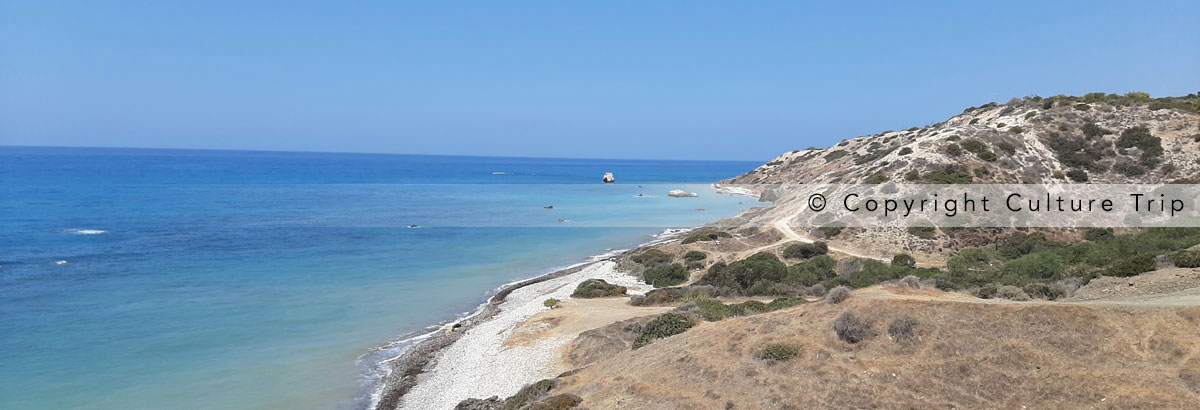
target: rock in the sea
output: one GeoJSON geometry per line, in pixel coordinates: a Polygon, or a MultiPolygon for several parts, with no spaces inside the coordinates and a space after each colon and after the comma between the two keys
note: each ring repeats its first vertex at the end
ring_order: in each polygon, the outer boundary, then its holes
{"type": "Polygon", "coordinates": [[[615,182],[615,178],[613,174],[614,173],[608,172],[603,175],[603,182],[607,183],[611,183],[615,182]]]}
{"type": "Polygon", "coordinates": [[[668,195],[672,197],[698,197],[698,193],[691,193],[681,190],[675,189],[677,190],[672,190],[668,192],[668,195]]]}

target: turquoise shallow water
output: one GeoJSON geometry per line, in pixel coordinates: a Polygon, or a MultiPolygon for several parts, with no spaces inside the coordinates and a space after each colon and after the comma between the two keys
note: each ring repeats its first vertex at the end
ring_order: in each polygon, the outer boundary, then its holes
{"type": "Polygon", "coordinates": [[[713,195],[707,184],[748,171],[756,162],[643,161],[210,151],[0,147],[0,408],[161,409],[351,409],[365,406],[377,348],[474,309],[496,286],[585,260],[592,255],[645,242],[662,229],[700,225],[754,205],[745,198],[713,195]],[[700,198],[665,198],[668,186],[702,193],[700,198]],[[599,184],[603,172],[615,172],[618,184],[599,184]]]}

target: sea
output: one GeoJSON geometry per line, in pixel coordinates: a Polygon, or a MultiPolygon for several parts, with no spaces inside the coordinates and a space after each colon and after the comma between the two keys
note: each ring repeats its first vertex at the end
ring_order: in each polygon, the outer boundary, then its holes
{"type": "Polygon", "coordinates": [[[664,230],[692,227],[734,215],[757,204],[752,198],[718,194],[710,184],[755,169],[755,162],[574,159],[197,150],[32,147],[0,147],[0,409],[360,409],[369,407],[385,366],[381,364],[435,326],[471,313],[503,284],[532,277],[654,240],[664,230]],[[667,197],[669,188],[698,193],[696,198],[667,197]],[[605,172],[613,172],[616,183],[601,183],[605,172]]]}

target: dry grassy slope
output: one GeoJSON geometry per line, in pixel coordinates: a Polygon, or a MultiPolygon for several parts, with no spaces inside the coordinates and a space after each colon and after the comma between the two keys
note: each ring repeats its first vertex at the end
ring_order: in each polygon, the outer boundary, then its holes
{"type": "Polygon", "coordinates": [[[664,339],[636,351],[626,351],[595,364],[568,378],[552,394],[569,393],[583,397],[582,407],[595,409],[742,409],[863,408],[1116,408],[1169,409],[1196,408],[1200,397],[1200,306],[1149,307],[1089,304],[991,302],[933,291],[901,296],[874,287],[839,305],[817,303],[760,315],[703,324],[683,334],[664,339]],[[831,329],[836,317],[847,310],[873,321],[876,337],[855,345],[839,341],[831,329]],[[888,322],[903,315],[917,318],[919,340],[896,344],[886,333],[888,322]],[[766,343],[791,343],[800,347],[801,354],[788,362],[770,363],[753,357],[766,343]]]}
{"type": "MultiPolygon", "coordinates": [[[[986,169],[987,175],[975,171],[975,183],[1042,183],[1056,180],[1054,174],[1070,170],[1046,144],[1052,133],[1083,138],[1082,126],[1092,122],[1115,133],[1102,137],[1109,142],[1114,142],[1122,130],[1138,126],[1148,127],[1153,135],[1161,138],[1164,151],[1160,164],[1173,164],[1177,169],[1168,173],[1157,167],[1145,175],[1133,178],[1111,171],[1089,172],[1092,183],[1163,183],[1200,176],[1200,144],[1193,140],[1200,132],[1200,114],[1173,109],[1150,110],[1149,105],[1118,105],[1094,102],[1087,111],[1076,109],[1073,104],[1060,104],[1045,110],[1040,102],[1023,100],[989,108],[971,110],[941,123],[923,128],[904,131],[887,131],[880,134],[849,139],[829,148],[802,150],[789,152],[746,174],[724,181],[723,184],[749,184],[858,183],[876,173],[884,173],[892,182],[905,182],[903,176],[909,170],[915,169],[923,173],[938,166],[963,165],[971,170],[986,169]],[[955,157],[947,153],[946,147],[971,138],[980,140],[999,157],[994,161],[985,161],[969,151],[955,157]],[[838,151],[845,151],[845,155],[830,161],[825,158],[838,151]],[[1016,150],[1012,154],[999,149],[1000,144],[1007,144],[1016,150]],[[868,162],[860,158],[888,153],[868,162]],[[901,151],[906,147],[913,152],[901,156],[901,151]],[[1013,127],[1020,127],[1021,132],[1011,131],[1013,127]]],[[[1123,157],[1137,159],[1133,151],[1126,155],[1115,154],[1101,162],[1109,165],[1123,157]]]]}

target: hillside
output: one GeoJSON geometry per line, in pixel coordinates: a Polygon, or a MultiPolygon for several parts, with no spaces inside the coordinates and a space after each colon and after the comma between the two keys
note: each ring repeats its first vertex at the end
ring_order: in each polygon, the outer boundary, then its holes
{"type": "Polygon", "coordinates": [[[688,233],[684,238],[626,252],[617,262],[622,270],[640,277],[657,289],[630,298],[620,320],[584,331],[575,323],[545,321],[571,313],[546,314],[532,325],[579,330],[560,356],[569,372],[530,385],[513,397],[463,401],[459,409],[590,409],[1015,408],[1189,408],[1200,398],[1200,228],[1076,229],[845,227],[792,224],[807,202],[798,190],[776,190],[777,184],[984,183],[1200,183],[1200,96],[1156,99],[1135,92],[1125,96],[1092,94],[1082,97],[1028,98],[970,108],[944,123],[846,140],[830,148],[789,152],[751,172],[722,182],[755,192],[768,204],[688,233]],[[639,317],[635,310],[667,307],[672,311],[639,317]]]}
{"type": "Polygon", "coordinates": [[[877,182],[940,183],[1042,183],[1054,181],[1105,183],[1195,183],[1200,175],[1200,97],[1195,94],[1176,98],[1154,99],[1135,93],[1122,97],[1097,93],[1082,97],[1029,97],[1002,104],[991,103],[966,109],[963,113],[942,123],[844,140],[831,148],[790,151],[746,174],[727,180],[723,184],[860,183],[873,176],[877,182]]]}

